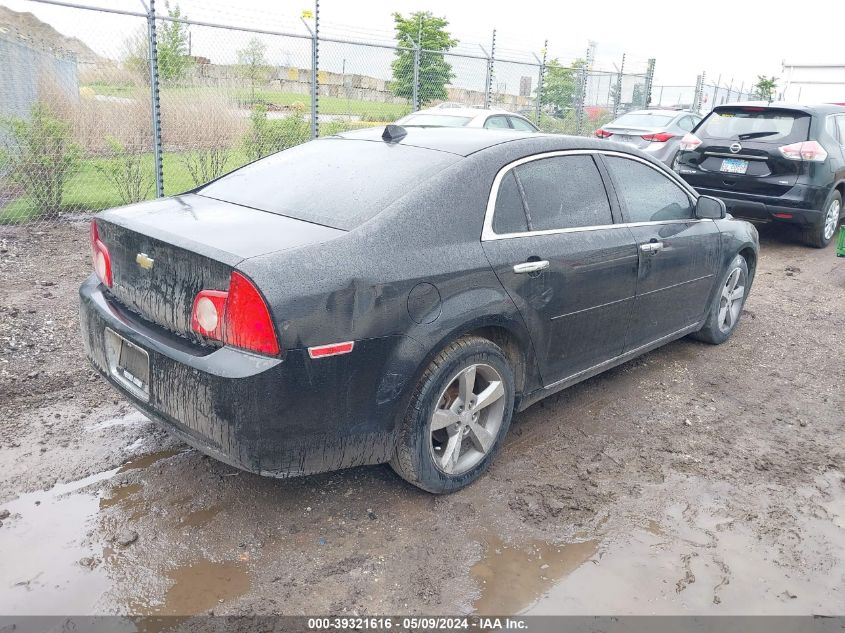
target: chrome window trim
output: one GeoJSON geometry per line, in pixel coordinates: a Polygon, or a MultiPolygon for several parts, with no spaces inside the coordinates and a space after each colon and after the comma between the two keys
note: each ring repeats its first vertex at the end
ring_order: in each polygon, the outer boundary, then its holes
{"type": "MultiPolygon", "coordinates": [[[[696,218],[673,220],[639,222],[564,228],[499,234],[494,231],[492,225],[499,188],[502,180],[511,170],[521,165],[538,160],[559,156],[582,155],[596,155],[617,156],[639,162],[653,169],[676,184],[683,191],[689,196],[693,206],[699,195],[684,181],[673,172],[667,173],[648,161],[632,154],[611,150],[573,149],[571,150],[557,150],[539,153],[512,161],[500,169],[495,176],[488,199],[481,238],[481,242],[488,241],[526,237],[632,227],[710,221],[696,218]]],[[[604,175],[600,174],[604,180],[604,175]]]]}

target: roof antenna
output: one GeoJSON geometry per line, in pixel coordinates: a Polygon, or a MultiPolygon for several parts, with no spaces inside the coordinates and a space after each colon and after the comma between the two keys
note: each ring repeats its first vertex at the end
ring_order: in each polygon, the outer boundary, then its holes
{"type": "Polygon", "coordinates": [[[403,126],[392,124],[387,124],[381,138],[388,143],[394,143],[399,141],[407,135],[407,131],[403,126]]]}

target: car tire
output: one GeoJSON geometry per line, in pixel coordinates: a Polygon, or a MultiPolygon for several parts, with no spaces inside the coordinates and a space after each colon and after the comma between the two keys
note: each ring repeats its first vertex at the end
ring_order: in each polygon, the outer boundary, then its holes
{"type": "Polygon", "coordinates": [[[722,276],[716,294],[708,312],[703,328],[691,336],[706,343],[717,345],[723,343],[729,339],[739,322],[744,304],[749,292],[749,272],[748,265],[744,257],[737,255],[731,262],[722,276]],[[737,296],[736,290],[742,287],[742,294],[737,296]]]}
{"type": "Polygon", "coordinates": [[[840,219],[842,212],[842,196],[839,191],[834,190],[828,198],[823,211],[821,220],[819,224],[808,229],[804,233],[803,238],[805,243],[810,246],[816,248],[823,248],[828,246],[833,240],[836,234],[836,230],[840,223],[840,219]]]}
{"type": "Polygon", "coordinates": [[[396,453],[390,463],[395,472],[410,483],[431,493],[441,494],[454,492],[472,483],[487,469],[507,433],[513,414],[515,392],[513,372],[501,348],[483,337],[468,336],[457,339],[440,352],[428,366],[416,386],[405,417],[399,428],[396,453]],[[464,408],[466,399],[470,405],[464,408]]]}

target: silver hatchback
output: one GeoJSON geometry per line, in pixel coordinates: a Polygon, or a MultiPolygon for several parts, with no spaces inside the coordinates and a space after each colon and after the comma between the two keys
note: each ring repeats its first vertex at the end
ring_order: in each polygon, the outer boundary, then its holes
{"type": "Polygon", "coordinates": [[[636,147],[671,167],[678,153],[680,140],[703,119],[700,115],[686,111],[650,109],[628,112],[595,131],[595,137],[607,138],[636,147]]]}

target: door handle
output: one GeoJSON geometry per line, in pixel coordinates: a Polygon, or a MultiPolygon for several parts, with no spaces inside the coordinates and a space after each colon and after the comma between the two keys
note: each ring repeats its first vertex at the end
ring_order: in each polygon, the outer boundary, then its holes
{"type": "Polygon", "coordinates": [[[538,272],[548,268],[550,264],[548,260],[541,260],[537,261],[530,261],[517,264],[513,266],[513,271],[518,274],[538,272]]]}
{"type": "Polygon", "coordinates": [[[662,250],[665,245],[661,242],[650,242],[640,245],[640,250],[645,253],[653,254],[658,252],[662,250]]]}

